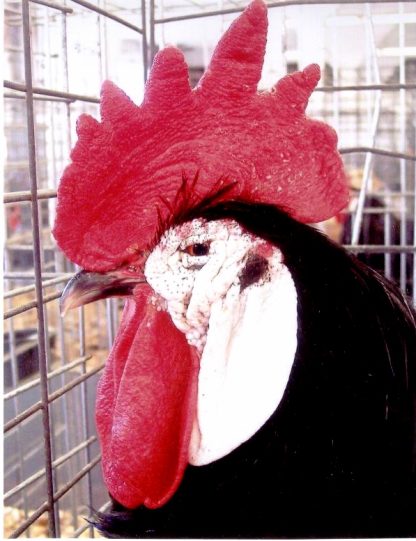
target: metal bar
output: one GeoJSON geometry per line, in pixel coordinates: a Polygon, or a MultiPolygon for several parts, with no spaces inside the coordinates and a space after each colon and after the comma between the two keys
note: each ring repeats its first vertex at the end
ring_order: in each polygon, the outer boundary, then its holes
{"type": "MultiPolygon", "coordinates": [[[[314,90],[317,92],[347,91],[356,90],[364,91],[371,90],[383,90],[388,91],[411,90],[416,89],[416,84],[380,85],[356,85],[332,87],[319,87],[314,90]]],[[[81,101],[95,103],[100,103],[100,99],[95,97],[43,88],[37,87],[33,87],[33,93],[35,94],[57,98],[60,98],[65,101],[81,101]]],[[[6,80],[4,82],[4,87],[21,92],[26,92],[26,86],[21,83],[17,83],[6,80]]],[[[154,33],[151,29],[150,36],[151,56],[153,61],[155,54],[156,48],[154,40],[154,33]]],[[[17,98],[17,96],[9,94],[4,97],[10,97],[17,98]]],[[[40,99],[35,97],[34,97],[34,99],[40,99]]]]}
{"type": "MultiPolygon", "coordinates": [[[[89,438],[90,429],[88,420],[87,403],[87,391],[86,382],[84,381],[81,385],[82,417],[82,422],[83,434],[85,438],[89,438]]],[[[86,343],[85,320],[85,309],[83,305],[78,309],[79,315],[79,324],[78,328],[79,332],[79,338],[80,356],[85,356],[86,352],[86,343]]],[[[89,508],[92,508],[93,502],[92,487],[91,476],[88,471],[87,480],[87,491],[89,508]]],[[[91,460],[91,456],[90,449],[88,446],[85,450],[85,459],[88,464],[91,460]]],[[[90,538],[94,536],[94,531],[91,525],[89,531],[90,538]]],[[[82,366],[82,371],[84,375],[86,372],[86,366],[85,362],[82,366]]],[[[74,532],[77,528],[76,527],[77,523],[74,522],[74,532]]]]}
{"type": "MultiPolygon", "coordinates": [[[[247,6],[247,4],[240,7],[205,12],[201,13],[196,13],[179,16],[162,18],[153,20],[155,24],[159,24],[206,17],[223,15],[242,12],[247,6]]],[[[320,5],[343,4],[351,4],[351,0],[283,0],[285,1],[273,2],[267,2],[267,8],[274,8],[299,5],[320,5]]],[[[353,4],[384,3],[391,3],[392,0],[354,0],[353,4]]],[[[415,1],[413,0],[402,0],[403,2],[408,3],[415,1]]]]}
{"type": "Polygon", "coordinates": [[[149,34],[150,52],[150,64],[152,64],[156,53],[155,34],[155,26],[156,22],[155,17],[155,2],[154,0],[150,0],[149,10],[150,12],[149,19],[150,17],[150,30],[149,34]]]}
{"type": "MultiPolygon", "coordinates": [[[[19,169],[26,168],[27,166],[27,160],[19,160],[17,161],[9,160],[7,164],[6,165],[5,169],[19,169]]],[[[43,124],[39,122],[38,127],[42,128],[46,128],[48,124],[43,124]]],[[[24,125],[20,125],[16,124],[12,127],[21,128],[26,128],[26,126],[24,125]]],[[[43,164],[47,162],[44,158],[38,160],[38,163],[42,163],[43,164]]]]}
{"type": "MultiPolygon", "coordinates": [[[[8,52],[15,53],[23,54],[23,48],[21,47],[16,46],[6,45],[4,49],[4,52],[8,52]]],[[[32,55],[34,56],[41,57],[43,58],[47,56],[43,51],[32,51],[32,55]]]]}
{"type": "MultiPolygon", "coordinates": [[[[39,308],[39,300],[34,300],[18,307],[5,311],[3,315],[4,320],[22,313],[35,308],[39,308]]],[[[48,295],[43,296],[42,300],[42,304],[46,304],[52,301],[58,299],[61,295],[63,291],[55,293],[48,295]]],[[[41,289],[41,284],[36,286],[36,290],[38,294],[38,289],[41,289]]],[[[39,335],[39,341],[41,338],[39,335]]]]}
{"type": "Polygon", "coordinates": [[[67,392],[103,369],[106,363],[103,363],[86,373],[76,378],[56,391],[50,394],[48,399],[49,403],[54,401],[59,398],[67,392]]]}
{"type": "Polygon", "coordinates": [[[416,253],[416,246],[396,246],[374,245],[361,245],[351,244],[349,245],[344,245],[344,248],[350,251],[361,253],[385,253],[383,252],[392,253],[407,253],[412,254],[416,253]]]}
{"type": "MultiPolygon", "coordinates": [[[[70,99],[60,98],[46,97],[34,96],[34,101],[45,101],[52,102],[71,103],[75,100],[70,99]]],[[[4,98],[21,99],[25,99],[25,96],[20,94],[4,92],[3,95],[4,98]]]]}
{"type": "Polygon", "coordinates": [[[142,29],[115,15],[110,12],[103,9],[99,7],[84,0],[71,0],[71,1],[80,5],[90,10],[99,14],[115,21],[118,23],[123,25],[141,34],[144,33],[142,29]]]}
{"type": "Polygon", "coordinates": [[[39,401],[34,404],[23,412],[15,417],[4,425],[4,433],[6,433],[26,419],[40,410],[43,409],[43,404],[39,401]]]}
{"type": "MultiPolygon", "coordinates": [[[[101,455],[98,455],[95,459],[81,469],[79,473],[70,481],[67,483],[53,495],[53,503],[58,501],[63,496],[83,477],[99,463],[101,459],[101,455]]],[[[46,501],[23,523],[21,524],[19,528],[14,531],[10,538],[16,538],[20,536],[24,531],[44,513],[53,509],[46,501]]]]}
{"type": "Polygon", "coordinates": [[[55,9],[67,14],[72,14],[73,10],[64,6],[61,6],[52,2],[45,0],[29,0],[33,3],[39,4],[50,8],[55,9]]]}
{"type": "Polygon", "coordinates": [[[111,349],[114,339],[115,334],[114,333],[114,315],[112,309],[112,300],[114,299],[108,298],[106,301],[107,330],[108,348],[111,349]]]}
{"type": "MultiPolygon", "coordinates": [[[[362,226],[363,212],[365,202],[366,194],[369,188],[371,171],[373,162],[373,153],[369,152],[366,155],[361,186],[358,197],[357,206],[354,218],[352,221],[352,227],[351,240],[352,244],[358,244],[360,232],[362,226]]],[[[370,47],[370,52],[374,67],[376,84],[380,84],[380,76],[372,17],[370,4],[366,2],[365,7],[366,11],[365,24],[367,43],[370,47]]],[[[382,95],[381,91],[377,91],[375,99],[374,108],[371,120],[369,138],[370,136],[370,148],[374,147],[380,118],[381,108],[381,99],[382,95]]]]}
{"type": "MultiPolygon", "coordinates": [[[[406,94],[404,90],[400,90],[399,95],[399,147],[402,151],[406,150],[406,94]]],[[[398,26],[399,40],[399,81],[402,85],[406,82],[405,77],[405,58],[404,54],[405,46],[404,24],[401,16],[398,26]]],[[[400,207],[400,244],[405,245],[407,242],[407,207],[406,200],[402,198],[400,207]]],[[[407,268],[406,263],[407,261],[406,254],[400,254],[400,287],[404,292],[407,288],[407,268]]],[[[399,163],[400,171],[400,192],[406,192],[408,181],[406,171],[406,163],[401,159],[399,163]]],[[[403,15],[403,4],[399,2],[398,7],[400,15],[403,15]]]]}
{"type": "MultiPolygon", "coordinates": [[[[90,434],[90,430],[87,407],[88,399],[86,382],[84,381],[81,385],[82,416],[83,437],[88,438],[90,434]]],[[[79,331],[80,355],[85,355],[86,350],[85,329],[85,311],[83,307],[80,307],[79,312],[79,331]]],[[[87,491],[89,508],[93,508],[93,501],[92,482],[90,472],[87,473],[87,491]]],[[[86,446],[85,451],[85,458],[87,464],[92,460],[90,448],[86,446]]],[[[81,367],[83,375],[87,372],[86,362],[81,367]]],[[[93,530],[90,526],[90,537],[93,536],[93,530]]],[[[74,531],[76,530],[77,523],[74,523],[74,531]]]]}
{"type": "MultiPolygon", "coordinates": [[[[19,192],[8,192],[3,194],[3,199],[5,204],[10,203],[14,203],[24,201],[32,201],[32,193],[29,191],[21,191],[19,192]]],[[[36,199],[46,199],[53,198],[57,196],[57,191],[50,189],[38,189],[36,199]]]]}
{"type": "Polygon", "coordinates": [[[21,14],[21,11],[17,10],[14,9],[10,7],[10,5],[5,8],[6,15],[7,14],[11,13],[13,15],[18,15],[20,18],[21,14]]]}
{"type": "MultiPolygon", "coordinates": [[[[67,16],[63,15],[61,21],[62,38],[61,45],[63,60],[63,91],[69,92],[70,85],[69,81],[68,58],[68,41],[67,16]]],[[[59,313],[59,307],[56,306],[57,312],[60,349],[61,370],[65,368],[66,361],[65,332],[63,321],[59,313]]],[[[68,153],[71,146],[71,109],[70,102],[67,102],[65,107],[66,119],[66,146],[68,153]]],[[[70,425],[68,421],[71,414],[68,406],[69,404],[65,394],[60,403],[64,426],[69,427],[70,425]]],[[[73,445],[71,442],[74,436],[71,430],[66,430],[64,437],[65,450],[69,451],[73,445]]],[[[71,504],[73,520],[76,520],[77,496],[74,490],[71,494],[71,504]]],[[[55,251],[54,256],[56,270],[63,270],[63,265],[62,256],[59,252],[55,251]]],[[[49,214],[53,220],[55,213],[55,200],[51,199],[48,203],[49,207],[49,214]]],[[[54,167],[52,174],[52,188],[56,189],[58,174],[54,167]]],[[[52,134],[51,147],[53,159],[52,163],[55,166],[56,160],[54,143],[55,139],[52,134]]],[[[75,472],[72,460],[68,468],[68,475],[73,476],[75,472]]],[[[81,360],[81,367],[85,366],[85,361],[87,358],[84,354],[80,356],[81,360]]],[[[65,384],[64,373],[62,373],[60,380],[61,387],[65,384]]],[[[52,128],[55,128],[53,109],[51,107],[52,121],[52,128]]],[[[54,505],[59,514],[59,502],[54,505]]]]}
{"type": "MultiPolygon", "coordinates": [[[[52,465],[55,469],[60,466],[64,463],[70,458],[97,440],[97,436],[91,436],[89,439],[84,441],[80,444],[54,461],[52,465]]],[[[4,495],[4,500],[8,499],[22,490],[39,479],[44,476],[45,472],[44,470],[40,470],[20,483],[4,495]]]]}
{"type": "MultiPolygon", "coordinates": [[[[59,97],[64,98],[71,101],[81,101],[95,103],[100,103],[100,99],[95,97],[88,96],[66,92],[56,91],[56,90],[34,87],[31,90],[33,94],[37,94],[46,96],[59,97]]],[[[7,88],[18,91],[23,92],[27,92],[27,87],[25,84],[17,83],[11,81],[5,80],[3,84],[5,88],[7,88]]]]}
{"type": "MultiPolygon", "coordinates": [[[[9,348],[12,385],[14,389],[18,384],[18,362],[17,355],[16,338],[14,330],[14,321],[11,317],[7,323],[8,334],[9,338],[9,348]]],[[[15,434],[16,439],[18,463],[17,463],[19,478],[21,480],[24,476],[24,461],[22,428],[20,424],[16,429],[15,434]]],[[[23,492],[23,504],[24,518],[27,519],[29,515],[29,508],[27,494],[23,492]]],[[[19,409],[19,405],[17,397],[12,400],[13,416],[14,418],[18,413],[19,409]]],[[[11,268],[10,255],[6,250],[4,263],[6,269],[11,268]]],[[[5,304],[9,309],[12,305],[12,300],[6,300],[5,304]]],[[[30,527],[27,531],[27,537],[30,536],[30,527]]]]}
{"type": "MultiPolygon", "coordinates": [[[[58,375],[62,374],[83,363],[91,359],[92,357],[91,355],[87,356],[81,357],[53,371],[48,373],[48,380],[58,375]]],[[[3,397],[5,401],[6,400],[10,399],[22,393],[39,384],[40,382],[39,378],[36,379],[7,393],[5,393],[3,397]]]]}
{"type": "MultiPolygon", "coordinates": [[[[33,272],[29,272],[11,271],[7,272],[7,271],[3,273],[3,278],[7,280],[33,280],[34,276],[33,272]]],[[[54,272],[44,272],[43,275],[44,278],[62,277],[62,278],[71,279],[74,275],[74,273],[54,272]]]]}
{"type": "Polygon", "coordinates": [[[92,436],[85,440],[69,452],[55,460],[53,464],[54,467],[58,467],[61,465],[72,456],[86,447],[97,441],[97,436],[92,436]]]}
{"type": "MultiPolygon", "coordinates": [[[[389,210],[392,203],[391,199],[388,194],[389,190],[389,186],[386,186],[387,190],[386,196],[384,200],[384,210],[385,208],[384,217],[384,242],[387,246],[391,245],[392,241],[392,221],[393,209],[389,210]]],[[[390,279],[392,278],[392,258],[390,253],[384,253],[384,273],[387,278],[390,279]]]]}
{"type": "Polygon", "coordinates": [[[141,0],[142,27],[143,28],[142,43],[142,53],[143,67],[144,83],[147,79],[148,69],[148,52],[147,35],[146,12],[146,0],[141,0]]]}
{"type": "Polygon", "coordinates": [[[416,90],[416,84],[409,83],[403,84],[378,84],[356,85],[329,86],[321,86],[315,88],[314,92],[331,92],[354,91],[360,91],[379,90],[388,91],[411,90],[416,90]]]}
{"type": "MultiPolygon", "coordinates": [[[[87,373],[74,379],[73,381],[62,387],[47,397],[47,404],[52,402],[59,398],[67,392],[98,372],[104,368],[105,363],[103,363],[95,368],[91,370],[87,373]]],[[[39,401],[4,425],[4,434],[10,430],[27,418],[35,413],[40,409],[44,410],[44,404],[40,401],[39,401]]]]}
{"type": "MultiPolygon", "coordinates": [[[[413,304],[416,308],[416,250],[413,256],[413,278],[412,282],[413,290],[413,304]]],[[[416,247],[416,218],[415,220],[416,214],[416,189],[413,202],[413,242],[416,247]]],[[[416,126],[413,127],[415,132],[414,136],[415,146],[415,153],[416,151],[416,126]]],[[[416,183],[416,164],[415,162],[414,173],[414,178],[416,183]]]]}
{"type": "Polygon", "coordinates": [[[101,455],[98,456],[80,470],[80,471],[72,480],[67,483],[60,489],[55,493],[54,497],[54,501],[57,501],[65,494],[81,479],[98,464],[101,460],[101,455]]]}
{"type": "MultiPolygon", "coordinates": [[[[383,206],[379,206],[381,207],[376,207],[364,208],[363,210],[363,214],[374,215],[378,215],[383,214],[386,212],[392,213],[397,211],[396,207],[390,206],[391,207],[383,206]]],[[[354,214],[354,211],[348,210],[349,209],[345,210],[345,214],[354,214]]],[[[379,195],[381,194],[376,194],[379,195]]]]}
{"type": "Polygon", "coordinates": [[[50,537],[56,537],[56,527],[53,509],[53,499],[52,450],[48,402],[47,369],[44,309],[43,304],[42,275],[40,245],[40,224],[38,206],[36,198],[38,187],[37,182],[36,159],[35,124],[32,79],[31,52],[30,13],[29,0],[22,0],[22,13],[26,94],[29,157],[29,173],[32,198],[32,215],[33,237],[34,246],[33,251],[37,304],[38,326],[39,371],[41,380],[42,414],[44,437],[45,468],[47,495],[47,502],[50,510],[49,514],[48,529],[50,537]]]}
{"type": "Polygon", "coordinates": [[[38,518],[46,512],[50,510],[50,507],[46,501],[27,519],[11,534],[9,538],[17,538],[29,528],[29,526],[35,522],[38,518]]]}
{"type": "Polygon", "coordinates": [[[403,159],[405,160],[416,161],[416,156],[411,154],[392,151],[388,151],[371,147],[361,146],[363,147],[356,147],[340,148],[339,150],[340,154],[361,153],[368,153],[385,156],[403,159]]]}
{"type": "MultiPolygon", "coordinates": [[[[30,251],[33,249],[32,245],[25,244],[13,243],[16,242],[12,239],[9,239],[6,243],[6,249],[12,250],[15,251],[30,251]]],[[[52,251],[56,248],[52,245],[48,245],[43,247],[45,248],[43,249],[52,251]]]]}
{"type": "MultiPolygon", "coordinates": [[[[55,132],[59,133],[63,128],[66,132],[67,152],[71,147],[70,141],[71,135],[71,124],[70,120],[71,110],[70,102],[68,100],[65,105],[66,121],[66,131],[63,127],[55,131],[55,120],[54,107],[50,107],[51,121],[51,133],[50,137],[51,161],[52,167],[50,180],[50,188],[56,190],[57,186],[56,184],[59,177],[56,167],[56,161],[55,132]]],[[[61,43],[63,71],[63,79],[61,88],[66,92],[69,92],[68,51],[67,22],[67,15],[62,13],[61,22],[61,43]]],[[[60,352],[61,370],[65,370],[66,360],[65,335],[64,323],[60,315],[59,307],[56,306],[58,325],[58,336],[60,347],[60,352]]],[[[68,402],[65,395],[59,404],[62,415],[64,426],[70,428],[69,419],[71,414],[68,402]]],[[[68,429],[64,433],[63,442],[67,453],[73,446],[71,441],[73,438],[72,431],[68,429]]],[[[55,266],[56,270],[62,270],[62,256],[58,251],[54,251],[54,256],[55,266]]],[[[55,200],[51,198],[48,202],[48,214],[53,221],[55,215],[55,200]]],[[[73,491],[71,497],[71,505],[74,517],[77,504],[76,495],[73,491]]],[[[75,473],[73,461],[67,466],[68,474],[72,476],[75,473]]],[[[61,372],[59,385],[62,386],[65,384],[65,372],[61,372]]],[[[48,32],[48,49],[51,50],[51,39],[50,32],[48,32]]],[[[56,503],[55,510],[59,518],[59,503],[56,503]]],[[[54,86],[52,80],[47,86],[54,86]]],[[[84,362],[79,363],[84,367],[84,362]]],[[[82,361],[85,358],[81,356],[82,361]]],[[[50,63],[52,67],[51,58],[50,63]]]]}
{"type": "Polygon", "coordinates": [[[384,197],[391,198],[400,198],[404,196],[405,197],[415,197],[416,193],[416,192],[412,191],[407,191],[403,193],[401,192],[394,193],[379,191],[371,191],[367,192],[367,196],[372,196],[384,198],[384,197]]]}
{"type": "MultiPolygon", "coordinates": [[[[338,34],[335,25],[330,27],[331,47],[330,45],[331,56],[331,60],[333,72],[332,88],[340,86],[338,83],[339,79],[339,51],[338,34]]],[[[337,133],[341,132],[340,131],[340,103],[341,99],[338,92],[332,92],[332,105],[333,121],[332,119],[333,126],[337,133]]],[[[330,88],[332,87],[324,87],[324,86],[320,88],[330,88]]],[[[324,102],[324,108],[327,103],[324,102]]]]}
{"type": "MultiPolygon", "coordinates": [[[[36,286],[34,285],[25,286],[17,288],[7,291],[4,295],[4,299],[18,296],[22,294],[30,292],[35,290],[36,286]]],[[[41,286],[44,288],[50,287],[61,283],[67,281],[67,279],[62,277],[58,277],[60,278],[55,278],[43,281],[41,286]]]]}
{"type": "MultiPolygon", "coordinates": [[[[105,53],[104,55],[105,44],[102,36],[102,32],[103,22],[106,22],[106,18],[103,18],[97,15],[96,20],[97,25],[98,43],[98,48],[97,52],[98,58],[99,76],[99,80],[103,80],[107,79],[107,69],[104,69],[105,53]]],[[[105,6],[105,0],[97,0],[97,7],[100,7],[101,5],[105,6]]],[[[75,530],[75,524],[74,527],[75,530]]]]}

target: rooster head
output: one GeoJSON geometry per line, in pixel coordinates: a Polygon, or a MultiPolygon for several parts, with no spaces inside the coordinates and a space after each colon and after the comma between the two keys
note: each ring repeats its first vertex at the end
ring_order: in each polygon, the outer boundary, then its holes
{"type": "Polygon", "coordinates": [[[65,255],[85,269],[68,284],[62,298],[63,310],[112,295],[127,296],[121,325],[98,389],[97,423],[103,454],[104,478],[112,496],[129,509],[143,504],[153,509],[164,504],[177,490],[187,464],[204,465],[223,457],[252,436],[279,406],[289,378],[297,343],[297,290],[279,247],[245,229],[233,218],[209,219],[206,210],[231,201],[274,205],[301,222],[317,222],[336,214],[347,202],[346,182],[334,131],[327,125],[305,117],[306,104],[321,75],[316,64],[283,78],[268,92],[258,92],[267,34],[267,11],[263,0],[254,0],[220,40],[209,66],[195,90],[189,87],[187,67],[181,52],[171,46],[157,54],[145,90],[143,103],[138,107],[113,83],[104,82],[101,100],[101,122],[83,114],[77,123],[78,140],[60,184],[54,235],[65,255]]]}

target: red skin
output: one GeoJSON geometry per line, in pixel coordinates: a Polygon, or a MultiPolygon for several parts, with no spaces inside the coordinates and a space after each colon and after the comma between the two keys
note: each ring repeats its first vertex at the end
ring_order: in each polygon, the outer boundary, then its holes
{"type": "Polygon", "coordinates": [[[177,196],[186,177],[186,204],[191,208],[226,185],[232,184],[232,188],[218,197],[217,202],[232,199],[277,205],[299,220],[305,222],[319,222],[337,213],[348,202],[348,189],[341,159],[336,149],[337,135],[328,125],[306,118],[305,113],[308,99],[321,77],[318,65],[310,65],[303,71],[285,76],[268,92],[258,92],[257,87],[261,74],[267,34],[267,9],[262,0],[254,0],[220,40],[208,69],[195,89],[189,87],[187,66],[180,51],[172,47],[166,48],[156,56],[146,87],[143,103],[138,107],[118,88],[108,81],[102,86],[101,123],[87,115],[81,115],[77,127],[79,139],[71,154],[72,162],[65,170],[59,187],[57,212],[54,233],[59,245],[69,258],[88,270],[107,271],[126,263],[138,251],[151,249],[160,230],[173,222],[177,196]]]}
{"type": "Polygon", "coordinates": [[[144,503],[149,509],[161,506],[172,496],[180,482],[188,462],[188,450],[191,431],[196,409],[197,381],[200,360],[195,350],[189,346],[184,335],[175,327],[168,313],[157,308],[153,302],[153,290],[145,284],[137,288],[133,299],[127,301],[118,335],[99,384],[96,407],[96,420],[102,448],[104,477],[109,491],[115,499],[128,508],[134,508],[144,503]]]}

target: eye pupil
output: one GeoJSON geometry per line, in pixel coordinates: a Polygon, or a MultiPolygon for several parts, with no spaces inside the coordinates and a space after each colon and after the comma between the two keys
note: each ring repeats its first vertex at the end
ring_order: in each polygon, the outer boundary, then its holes
{"type": "Polygon", "coordinates": [[[209,251],[209,243],[197,243],[191,245],[186,248],[186,252],[190,255],[195,256],[203,256],[208,255],[209,251]]]}

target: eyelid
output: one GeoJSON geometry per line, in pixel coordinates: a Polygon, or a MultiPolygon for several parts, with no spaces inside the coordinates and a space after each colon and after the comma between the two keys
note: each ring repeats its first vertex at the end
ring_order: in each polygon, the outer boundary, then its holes
{"type": "Polygon", "coordinates": [[[185,239],[180,243],[179,248],[180,250],[184,250],[190,246],[194,244],[204,244],[211,243],[213,239],[212,238],[205,235],[195,235],[185,239]]]}

